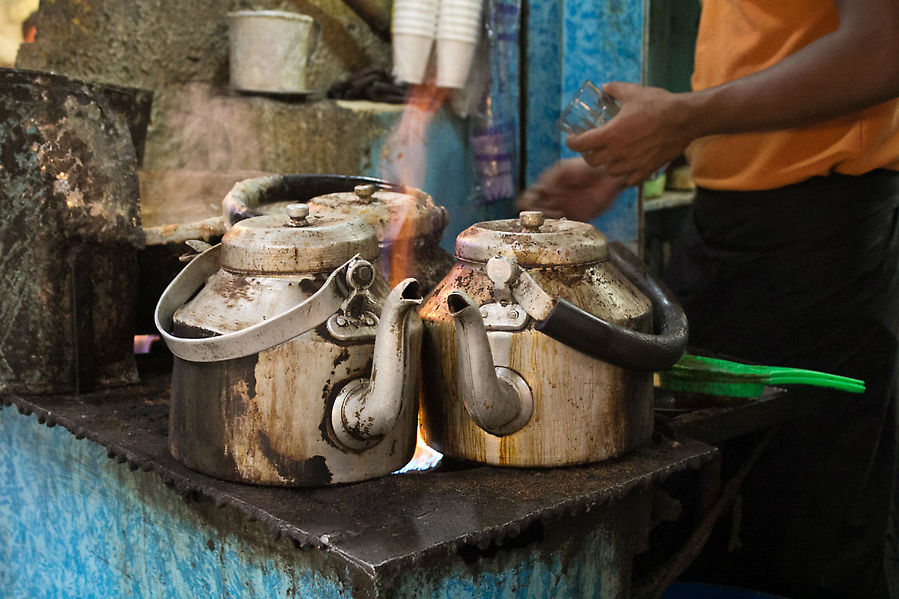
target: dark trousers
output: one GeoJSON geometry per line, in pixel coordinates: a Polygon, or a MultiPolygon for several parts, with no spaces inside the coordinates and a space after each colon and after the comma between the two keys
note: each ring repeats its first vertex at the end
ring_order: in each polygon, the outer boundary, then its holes
{"type": "MultiPolygon", "coordinates": [[[[771,191],[751,192],[700,191],[673,253],[666,280],[683,304],[690,322],[690,346],[763,364],[810,368],[866,380],[866,394],[854,396],[836,393],[821,412],[783,425],[743,487],[742,549],[712,559],[720,579],[795,597],[899,597],[899,561],[895,515],[897,463],[897,378],[899,335],[899,172],[880,170],[861,176],[829,175],[771,191]]],[[[740,453],[740,439],[723,447],[724,459],[740,453]]]]}

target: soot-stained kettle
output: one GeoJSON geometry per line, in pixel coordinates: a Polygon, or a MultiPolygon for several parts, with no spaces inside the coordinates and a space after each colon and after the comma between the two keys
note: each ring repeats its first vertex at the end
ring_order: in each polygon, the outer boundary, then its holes
{"type": "Polygon", "coordinates": [[[374,266],[380,252],[373,228],[357,220],[309,214],[308,205],[290,205],[285,213],[245,219],[230,229],[220,244],[194,258],[166,289],[156,309],[156,324],[174,356],[170,413],[169,448],[174,457],[191,468],[222,479],[268,485],[309,486],[359,481],[393,472],[409,462],[416,442],[419,357],[422,326],[414,309],[421,303],[417,281],[407,278],[391,290],[374,266]]]}
{"type": "Polygon", "coordinates": [[[450,215],[445,208],[435,204],[431,196],[421,190],[367,177],[313,174],[267,176],[244,180],[236,184],[224,199],[222,205],[225,228],[252,215],[282,213],[287,204],[302,202],[309,206],[311,214],[359,218],[375,230],[381,249],[381,259],[378,263],[379,272],[392,284],[410,276],[417,279],[426,293],[452,268],[453,258],[439,244],[450,215]]]}
{"type": "Polygon", "coordinates": [[[620,244],[610,244],[603,234],[589,224],[566,220],[546,220],[541,212],[522,212],[520,218],[476,223],[457,236],[455,254],[458,262],[421,305],[419,312],[424,325],[422,407],[423,436],[428,444],[449,456],[496,465],[536,467],[568,465],[598,461],[625,453],[648,441],[653,429],[653,371],[665,369],[678,360],[687,345],[687,317],[661,284],[650,277],[638,259],[620,244]]]}

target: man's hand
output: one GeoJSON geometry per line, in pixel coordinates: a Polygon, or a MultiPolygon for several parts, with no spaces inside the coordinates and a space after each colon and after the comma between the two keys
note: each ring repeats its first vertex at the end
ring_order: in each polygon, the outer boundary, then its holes
{"type": "Polygon", "coordinates": [[[627,185],[622,178],[609,176],[604,170],[591,167],[582,158],[572,158],[560,162],[542,173],[535,184],[531,186],[520,195],[516,204],[517,210],[540,210],[549,218],[567,218],[580,221],[589,221],[609,208],[619,194],[627,185]]]}
{"type": "Polygon", "coordinates": [[[605,168],[610,176],[623,177],[628,185],[636,185],[645,180],[683,152],[697,134],[688,127],[688,121],[680,111],[680,96],[658,88],[644,87],[635,84],[616,82],[603,85],[603,91],[619,100],[622,105],[620,112],[606,124],[579,135],[569,136],[566,142],[569,148],[582,154],[588,165],[605,168]]]}

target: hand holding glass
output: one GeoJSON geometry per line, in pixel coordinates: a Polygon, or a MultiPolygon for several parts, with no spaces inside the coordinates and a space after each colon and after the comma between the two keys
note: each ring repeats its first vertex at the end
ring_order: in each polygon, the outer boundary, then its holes
{"type": "Polygon", "coordinates": [[[570,134],[580,134],[597,127],[609,121],[619,112],[621,105],[615,98],[603,92],[592,81],[586,81],[580,88],[575,96],[563,110],[555,126],[561,131],[570,134]]]}
{"type": "MultiPolygon", "coordinates": [[[[567,134],[581,134],[604,124],[617,115],[621,108],[621,103],[613,97],[605,93],[589,80],[583,84],[574,97],[563,110],[556,124],[557,129],[567,134]]],[[[649,177],[650,181],[657,178],[667,169],[667,163],[649,177]]]]}

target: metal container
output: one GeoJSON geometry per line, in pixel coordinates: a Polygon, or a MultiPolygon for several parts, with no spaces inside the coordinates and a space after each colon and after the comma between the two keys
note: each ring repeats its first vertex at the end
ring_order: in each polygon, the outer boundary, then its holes
{"type": "Polygon", "coordinates": [[[233,88],[243,91],[289,94],[308,93],[306,78],[307,64],[320,40],[321,28],[317,21],[308,15],[291,12],[271,10],[246,10],[229,13],[230,27],[229,33],[230,47],[229,59],[230,65],[230,81],[233,88]]]}
{"type": "Polygon", "coordinates": [[[137,250],[142,245],[135,142],[140,146],[149,109],[149,92],[92,84],[48,73],[0,68],[0,294],[0,390],[37,393],[69,393],[137,382],[133,351],[137,250]]]}
{"type": "Polygon", "coordinates": [[[224,218],[227,226],[249,216],[261,213],[282,213],[289,202],[307,202],[312,214],[358,218],[373,227],[378,237],[382,257],[378,264],[381,274],[392,284],[408,277],[416,278],[426,293],[449,271],[453,263],[452,256],[440,247],[439,243],[449,219],[448,211],[443,207],[436,205],[430,195],[418,189],[395,185],[379,179],[330,175],[281,175],[247,180],[236,184],[223,202],[224,218]]]}
{"type": "Polygon", "coordinates": [[[184,266],[182,258],[189,249],[185,242],[201,241],[211,244],[218,243],[225,231],[221,214],[221,200],[238,181],[267,174],[261,171],[209,171],[182,169],[138,171],[141,200],[141,216],[145,247],[138,254],[140,294],[138,298],[136,321],[137,333],[155,332],[154,313],[157,300],[167,286],[184,266]]]}
{"type": "Polygon", "coordinates": [[[645,273],[637,259],[619,244],[609,244],[604,236],[589,224],[564,220],[545,220],[540,212],[524,212],[519,218],[479,223],[463,231],[456,240],[457,265],[426,299],[419,312],[425,326],[422,403],[425,442],[446,455],[495,465],[516,466],[557,466],[593,462],[622,454],[646,442],[652,434],[652,372],[673,365],[686,347],[686,317],[660,285],[645,273]]]}
{"type": "Polygon", "coordinates": [[[421,300],[415,279],[404,280],[391,291],[372,264],[380,256],[374,230],[358,220],[310,215],[307,205],[289,205],[288,214],[256,217],[237,223],[224,237],[222,243],[196,257],[176,278],[161,297],[156,314],[157,326],[174,355],[169,440],[172,455],[190,468],[227,480],[282,486],[325,485],[363,480],[398,470],[411,458],[416,441],[418,376],[421,324],[414,310],[421,300]]]}

